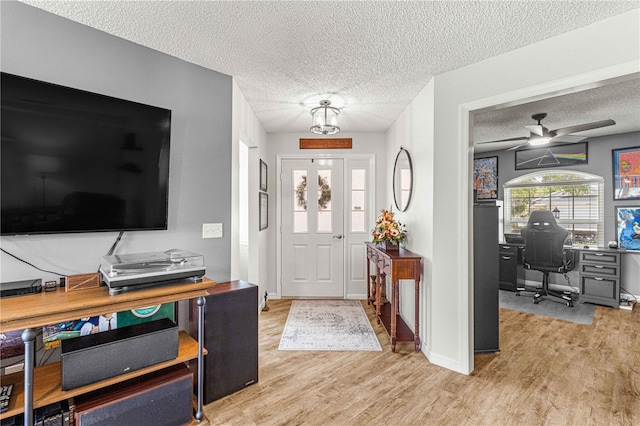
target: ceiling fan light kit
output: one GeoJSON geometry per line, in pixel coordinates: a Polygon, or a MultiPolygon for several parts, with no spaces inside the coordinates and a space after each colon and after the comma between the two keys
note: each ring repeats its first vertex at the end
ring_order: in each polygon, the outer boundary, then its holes
{"type": "Polygon", "coordinates": [[[528,137],[520,137],[490,141],[485,143],[497,142],[520,141],[524,141],[524,143],[508,149],[506,151],[516,150],[526,145],[537,146],[547,144],[552,142],[569,143],[574,143],[582,141],[585,137],[574,135],[576,133],[603,127],[614,125],[616,124],[614,120],[609,119],[551,130],[541,124],[541,121],[548,115],[545,113],[532,114],[531,118],[537,121],[537,125],[528,125],[524,126],[530,133],[528,137]]]}
{"type": "Polygon", "coordinates": [[[337,122],[337,118],[340,113],[339,109],[331,106],[331,101],[327,100],[320,100],[320,106],[312,108],[310,112],[312,119],[312,124],[310,131],[315,134],[328,135],[339,133],[340,129],[337,122]]]}
{"type": "Polygon", "coordinates": [[[551,137],[536,137],[534,138],[530,138],[528,142],[530,144],[528,145],[537,146],[547,144],[551,141],[551,137]]]}

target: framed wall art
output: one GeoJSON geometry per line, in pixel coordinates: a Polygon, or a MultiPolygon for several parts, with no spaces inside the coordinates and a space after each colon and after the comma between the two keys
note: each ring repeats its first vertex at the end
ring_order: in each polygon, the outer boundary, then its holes
{"type": "Polygon", "coordinates": [[[266,163],[262,160],[260,158],[260,190],[266,192],[268,187],[267,186],[267,173],[268,169],[266,163]]]}
{"type": "Polygon", "coordinates": [[[588,164],[588,145],[586,141],[578,143],[521,150],[515,151],[515,170],[537,169],[542,168],[559,167],[588,164]]]}
{"type": "Polygon", "coordinates": [[[640,147],[635,147],[612,150],[613,162],[614,200],[619,200],[640,199],[640,147]]]}
{"type": "Polygon", "coordinates": [[[268,228],[268,194],[263,192],[259,192],[259,229],[260,231],[268,228]]]}
{"type": "Polygon", "coordinates": [[[478,202],[494,200],[498,199],[498,159],[497,155],[492,157],[476,158],[474,160],[474,185],[475,201],[478,202]]]}
{"type": "Polygon", "coordinates": [[[623,249],[640,251],[640,206],[630,207],[620,207],[616,206],[616,227],[618,246],[623,249]]]}

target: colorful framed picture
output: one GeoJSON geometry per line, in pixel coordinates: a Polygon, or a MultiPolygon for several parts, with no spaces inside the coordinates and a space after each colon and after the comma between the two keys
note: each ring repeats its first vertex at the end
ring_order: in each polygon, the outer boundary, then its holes
{"type": "Polygon", "coordinates": [[[541,168],[560,167],[588,164],[588,145],[586,141],[578,143],[530,149],[519,150],[515,151],[515,170],[537,169],[541,168]]]}
{"type": "Polygon", "coordinates": [[[613,163],[614,200],[640,199],[640,147],[635,147],[612,150],[613,163]]]}
{"type": "Polygon", "coordinates": [[[619,248],[623,248],[629,250],[635,250],[640,251],[640,206],[633,207],[616,207],[616,225],[617,239],[619,248]]]}
{"type": "Polygon", "coordinates": [[[498,159],[497,155],[492,157],[476,158],[474,160],[474,185],[475,201],[478,202],[494,200],[498,199],[498,159]]]}

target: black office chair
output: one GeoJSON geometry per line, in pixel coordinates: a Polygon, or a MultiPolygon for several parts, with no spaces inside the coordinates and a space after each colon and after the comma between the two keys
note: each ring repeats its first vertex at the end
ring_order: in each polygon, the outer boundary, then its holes
{"type": "Polygon", "coordinates": [[[542,297],[565,303],[569,307],[573,307],[573,300],[570,292],[560,292],[549,290],[548,285],[550,272],[565,274],[573,268],[573,263],[571,259],[566,257],[563,247],[568,235],[568,231],[557,224],[552,212],[545,210],[538,210],[531,213],[528,223],[521,231],[525,244],[523,259],[525,269],[537,270],[543,273],[542,289],[537,289],[533,301],[537,305],[542,297]]]}

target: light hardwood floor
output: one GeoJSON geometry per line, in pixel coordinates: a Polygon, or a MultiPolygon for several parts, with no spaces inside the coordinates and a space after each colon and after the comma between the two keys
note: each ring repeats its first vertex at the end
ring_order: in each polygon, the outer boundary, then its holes
{"type": "Polygon", "coordinates": [[[279,351],[278,345],[290,306],[291,300],[269,300],[270,310],[259,315],[259,382],[245,389],[206,406],[205,414],[213,425],[361,425],[368,424],[391,425],[640,425],[640,305],[631,312],[597,306],[593,325],[583,325],[504,309],[500,311],[500,353],[475,355],[475,370],[469,377],[431,364],[422,353],[414,353],[412,344],[398,344],[398,353],[390,352],[389,339],[381,325],[376,324],[372,307],[362,302],[383,347],[383,352],[323,352],[279,351]]]}

